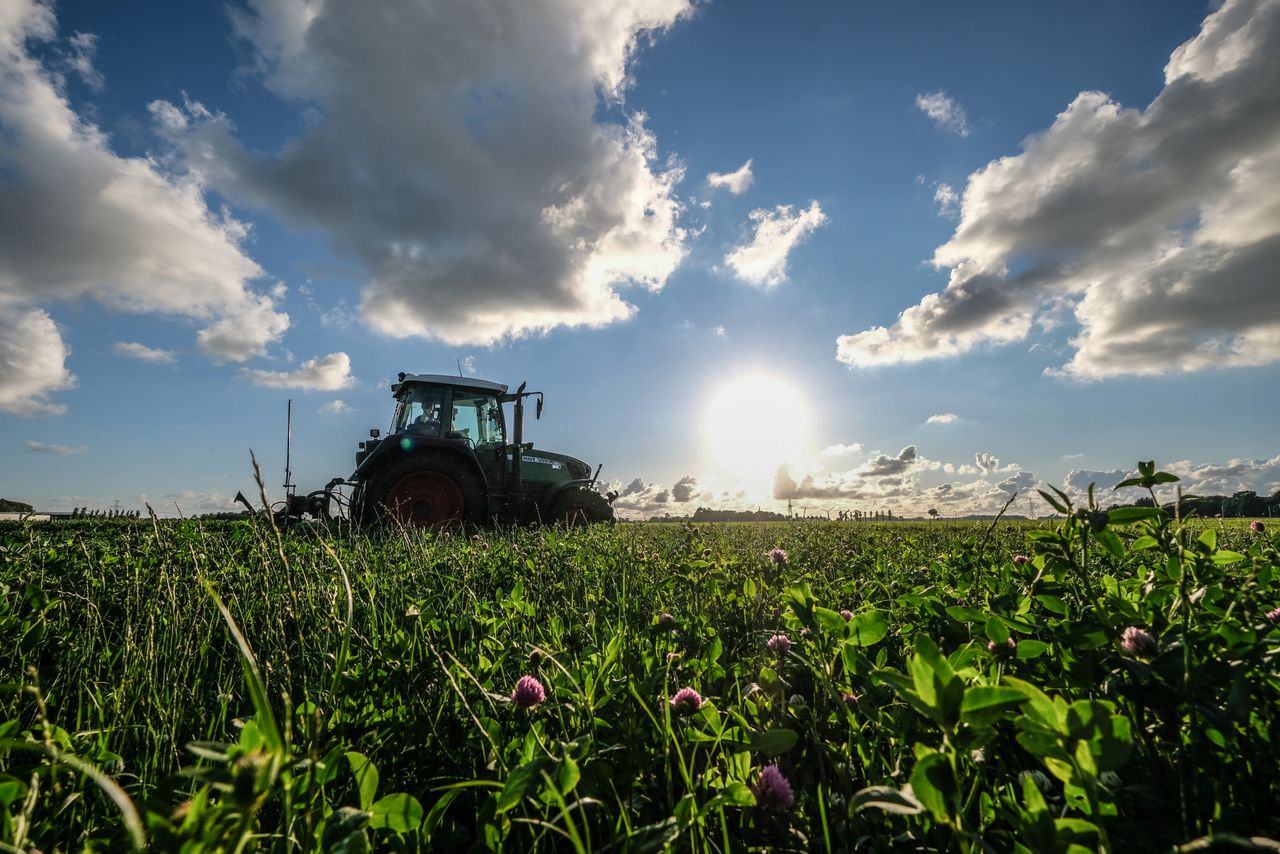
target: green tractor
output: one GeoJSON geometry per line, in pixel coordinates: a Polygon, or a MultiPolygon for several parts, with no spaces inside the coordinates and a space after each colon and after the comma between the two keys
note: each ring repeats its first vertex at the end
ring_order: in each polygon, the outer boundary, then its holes
{"type": "Polygon", "coordinates": [[[330,500],[343,501],[337,487],[353,486],[347,507],[351,521],[364,525],[398,524],[439,529],[453,525],[556,523],[575,526],[614,521],[613,492],[607,498],[594,489],[600,467],[593,474],[589,464],[569,456],[535,448],[523,440],[524,400],[536,396],[536,417],[541,417],[543,393],[526,391],[524,382],[511,394],[505,385],[473,378],[401,373],[391,389],[397,403],[392,425],[385,438],[376,428],[358,448],[355,472],[347,479],[336,478],[323,489],[305,496],[289,495],[277,518],[287,522],[308,516],[330,519],[330,500]],[[503,404],[513,404],[513,435],[508,442],[503,404]]]}

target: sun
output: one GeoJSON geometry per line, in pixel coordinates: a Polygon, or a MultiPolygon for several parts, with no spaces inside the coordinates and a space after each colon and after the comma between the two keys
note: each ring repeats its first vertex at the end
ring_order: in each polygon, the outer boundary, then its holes
{"type": "Polygon", "coordinates": [[[780,465],[796,463],[804,457],[809,439],[811,405],[795,384],[777,376],[761,373],[755,373],[733,379],[718,388],[711,396],[703,418],[703,440],[707,459],[719,473],[733,477],[744,483],[771,482],[780,465]]]}

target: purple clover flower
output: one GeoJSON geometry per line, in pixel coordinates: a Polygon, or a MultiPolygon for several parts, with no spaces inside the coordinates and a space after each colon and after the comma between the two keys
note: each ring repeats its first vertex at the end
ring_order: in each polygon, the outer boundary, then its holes
{"type": "Polygon", "coordinates": [[[792,646],[792,642],[786,634],[779,633],[771,636],[766,643],[768,649],[778,655],[782,655],[788,652],[792,646]]]}
{"type": "Polygon", "coordinates": [[[1006,644],[1001,645],[997,644],[993,641],[989,641],[987,648],[988,652],[994,655],[1005,654],[1013,654],[1016,650],[1017,644],[1014,638],[1008,637],[1006,644]]]}
{"type": "Polygon", "coordinates": [[[1273,622],[1280,622],[1280,608],[1276,608],[1266,613],[1266,617],[1273,622]]]}
{"type": "Polygon", "coordinates": [[[789,810],[793,804],[795,798],[794,793],[788,781],[776,765],[768,765],[761,771],[756,784],[752,789],[758,805],[765,810],[773,812],[783,812],[789,810]]]}
{"type": "Polygon", "coordinates": [[[1015,554],[1012,559],[1014,564],[1019,567],[1025,564],[1030,559],[1027,555],[1021,554],[1015,554]]]}
{"type": "Polygon", "coordinates": [[[1139,627],[1130,626],[1124,630],[1120,644],[1122,651],[1126,654],[1134,657],[1147,658],[1153,656],[1158,650],[1156,639],[1149,633],[1139,627]]]}
{"type": "Polygon", "coordinates": [[[657,619],[657,626],[665,628],[670,628],[676,626],[676,618],[671,614],[667,612],[661,612],[657,619]]]}
{"type": "Polygon", "coordinates": [[[843,609],[839,611],[839,614],[846,622],[851,621],[854,615],[853,612],[847,609],[843,609]]]}
{"type": "Polygon", "coordinates": [[[1262,533],[1265,531],[1265,527],[1264,523],[1259,520],[1253,520],[1250,524],[1251,530],[1257,533],[1262,533]]]}
{"type": "Polygon", "coordinates": [[[511,696],[511,701],[521,708],[527,709],[542,703],[545,699],[545,691],[543,686],[535,677],[526,674],[519,679],[511,696]]]}
{"type": "Polygon", "coordinates": [[[841,699],[844,704],[851,710],[856,708],[859,701],[856,695],[850,692],[842,692],[841,699]]]}
{"type": "Polygon", "coordinates": [[[703,699],[697,691],[690,687],[684,687],[677,691],[670,699],[670,704],[673,711],[683,716],[691,715],[697,712],[703,703],[703,699]]]}
{"type": "Polygon", "coordinates": [[[768,556],[772,563],[776,565],[781,565],[786,563],[788,559],[787,551],[779,547],[774,547],[768,552],[768,556]]]}

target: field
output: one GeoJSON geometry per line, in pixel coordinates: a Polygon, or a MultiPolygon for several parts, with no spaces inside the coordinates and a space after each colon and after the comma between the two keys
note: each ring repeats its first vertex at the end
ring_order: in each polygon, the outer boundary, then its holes
{"type": "Polygon", "coordinates": [[[623,525],[570,532],[533,529],[443,537],[395,530],[382,536],[279,534],[266,522],[60,523],[0,528],[0,837],[4,850],[118,850],[144,844],[159,850],[691,850],[973,851],[1196,850],[1226,843],[1238,850],[1278,850],[1280,788],[1280,595],[1276,538],[1236,520],[1180,523],[1157,510],[1083,511],[1056,522],[719,525],[623,525]]]}

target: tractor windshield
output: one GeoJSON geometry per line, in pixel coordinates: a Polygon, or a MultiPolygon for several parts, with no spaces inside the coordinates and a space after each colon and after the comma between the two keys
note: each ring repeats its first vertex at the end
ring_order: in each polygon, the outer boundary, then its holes
{"type": "Polygon", "coordinates": [[[491,394],[454,389],[452,400],[452,430],[475,445],[505,444],[505,430],[501,407],[496,397],[491,394]]]}
{"type": "Polygon", "coordinates": [[[438,436],[442,434],[443,388],[417,385],[401,396],[397,409],[393,431],[408,429],[417,432],[438,436]]]}

